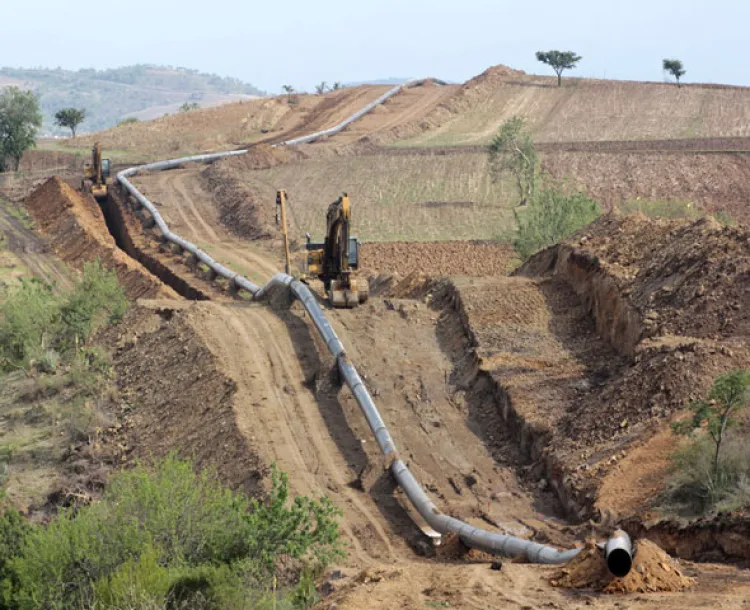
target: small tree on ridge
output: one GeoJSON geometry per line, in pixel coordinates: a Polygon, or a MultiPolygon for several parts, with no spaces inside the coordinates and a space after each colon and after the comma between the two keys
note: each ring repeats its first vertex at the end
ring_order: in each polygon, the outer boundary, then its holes
{"type": "Polygon", "coordinates": [[[678,88],[681,86],[680,79],[686,72],[681,61],[676,59],[663,59],[663,69],[674,77],[678,88]]]}
{"type": "Polygon", "coordinates": [[[558,87],[561,87],[561,80],[563,71],[575,68],[577,63],[583,58],[577,55],[573,52],[569,51],[564,51],[553,50],[546,52],[536,51],[536,56],[537,60],[552,67],[556,73],[558,78],[558,87]]]}
{"type": "Polygon", "coordinates": [[[55,122],[58,126],[71,129],[72,137],[76,138],[76,131],[79,125],[84,121],[86,114],[86,110],[82,108],[67,107],[60,110],[55,114],[55,122]]]}

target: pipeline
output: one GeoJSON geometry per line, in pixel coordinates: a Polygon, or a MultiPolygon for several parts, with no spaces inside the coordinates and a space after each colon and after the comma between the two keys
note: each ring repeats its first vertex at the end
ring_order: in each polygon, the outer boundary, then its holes
{"type": "MultiPolygon", "coordinates": [[[[199,248],[171,231],[154,205],[128,179],[143,171],[161,171],[192,162],[210,162],[223,158],[246,154],[248,149],[200,155],[158,162],[126,169],[117,174],[117,180],[135,199],[138,204],[148,210],[165,240],[173,243],[207,266],[218,275],[228,279],[233,288],[251,293],[254,300],[261,300],[276,286],[288,287],[303,305],[316,329],[335,358],[340,375],[353,394],[384,456],[393,476],[416,510],[434,530],[441,534],[455,534],[468,546],[490,553],[514,557],[521,556],[534,563],[559,564],[568,562],[581,552],[580,548],[565,550],[509,535],[489,531],[476,527],[440,512],[399,456],[395,443],[370,394],[353,364],[349,360],[344,347],[319,305],[312,291],[303,283],[287,274],[279,273],[261,287],[220,264],[199,248]]],[[[618,530],[603,546],[608,567],[615,576],[621,577],[628,573],[632,564],[632,544],[627,534],[618,530]]],[[[335,127],[281,143],[280,146],[311,142],[321,137],[335,134],[407,86],[416,84],[421,81],[410,81],[391,90],[335,127]]]]}

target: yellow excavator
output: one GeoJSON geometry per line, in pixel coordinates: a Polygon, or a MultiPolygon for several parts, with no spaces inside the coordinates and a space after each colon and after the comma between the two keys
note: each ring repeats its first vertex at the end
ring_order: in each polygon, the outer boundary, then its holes
{"type": "MultiPolygon", "coordinates": [[[[350,236],[351,207],[348,195],[344,192],[338,199],[329,205],[326,218],[327,222],[326,235],[323,243],[314,243],[307,233],[305,269],[300,279],[304,280],[310,277],[316,277],[323,282],[330,304],[334,307],[352,308],[367,301],[369,294],[369,283],[358,275],[359,259],[359,243],[356,237],[350,236]]],[[[286,192],[280,189],[277,193],[277,223],[281,224],[284,238],[287,274],[290,270],[291,264],[286,225],[286,192]]]]}
{"type": "Polygon", "coordinates": [[[91,160],[84,163],[84,177],[82,181],[81,190],[86,193],[91,193],[95,198],[99,202],[105,201],[108,196],[108,190],[107,179],[110,174],[110,159],[102,159],[101,147],[98,142],[93,146],[91,160]]]}

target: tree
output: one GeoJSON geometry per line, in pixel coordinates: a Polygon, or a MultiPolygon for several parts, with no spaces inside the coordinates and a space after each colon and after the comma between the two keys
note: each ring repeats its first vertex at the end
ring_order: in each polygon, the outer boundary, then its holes
{"type": "Polygon", "coordinates": [[[678,89],[680,86],[680,79],[686,72],[681,61],[676,59],[663,59],[663,70],[671,74],[675,78],[678,89]]]}
{"type": "Polygon", "coordinates": [[[196,102],[185,102],[180,108],[180,112],[190,112],[188,111],[196,110],[200,108],[200,105],[196,102]]]}
{"type": "Polygon", "coordinates": [[[718,377],[709,392],[707,400],[699,400],[689,404],[694,416],[691,419],[673,424],[674,431],[680,434],[693,434],[695,430],[705,427],[714,445],[713,464],[712,472],[715,482],[719,474],[720,451],[728,429],[734,427],[738,424],[736,413],[750,404],[750,372],[743,370],[738,370],[718,377]]]}
{"type": "Polygon", "coordinates": [[[562,71],[573,69],[579,61],[583,58],[577,55],[573,52],[567,51],[564,52],[556,50],[545,52],[537,51],[536,56],[537,60],[552,67],[556,73],[558,78],[558,87],[561,86],[562,71]]]}
{"type": "Polygon", "coordinates": [[[488,148],[488,156],[489,170],[493,180],[498,180],[504,172],[509,172],[514,176],[519,192],[522,206],[533,197],[536,179],[537,161],[537,154],[531,136],[524,130],[526,121],[521,117],[513,116],[504,123],[488,148]]]}
{"type": "Polygon", "coordinates": [[[19,87],[8,87],[0,97],[0,166],[7,167],[10,160],[10,168],[16,172],[24,152],[35,145],[36,134],[42,123],[42,116],[37,95],[31,90],[22,91],[19,87]]]}
{"type": "Polygon", "coordinates": [[[84,121],[86,114],[86,110],[82,108],[81,109],[70,107],[59,110],[55,115],[55,122],[58,126],[71,129],[72,137],[75,139],[77,127],[84,121]]]}
{"type": "Polygon", "coordinates": [[[322,81],[320,84],[315,87],[316,91],[317,94],[321,94],[325,93],[328,89],[328,87],[326,81],[322,81]]]}
{"type": "Polygon", "coordinates": [[[289,85],[286,85],[282,86],[283,91],[287,94],[287,99],[289,103],[291,103],[293,96],[296,92],[295,88],[293,86],[289,85]]]}
{"type": "Polygon", "coordinates": [[[337,81],[337,82],[334,83],[332,89],[333,90],[335,91],[340,89],[343,88],[341,83],[337,81]]]}

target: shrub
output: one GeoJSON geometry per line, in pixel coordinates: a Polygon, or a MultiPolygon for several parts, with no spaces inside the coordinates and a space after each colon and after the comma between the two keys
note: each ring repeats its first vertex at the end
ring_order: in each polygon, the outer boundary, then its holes
{"type": "Polygon", "coordinates": [[[254,600],[250,608],[262,605],[268,580],[282,556],[305,561],[320,567],[341,554],[336,511],[329,501],[298,497],[289,502],[287,478],[274,469],[271,492],[266,502],[253,501],[223,488],[213,472],[195,474],[190,463],[171,455],[149,468],[141,465],[115,476],[100,502],[77,509],[63,511],[57,519],[45,527],[38,527],[28,538],[21,555],[10,562],[19,586],[17,601],[21,610],[41,607],[58,608],[75,607],[234,608],[247,607],[247,599],[254,600]]]}
{"type": "Polygon", "coordinates": [[[750,371],[736,370],[717,377],[706,399],[694,401],[689,406],[693,417],[673,424],[674,431],[679,434],[688,435],[693,439],[692,443],[676,452],[674,459],[674,472],[667,489],[667,499],[702,513],[723,504],[734,505],[747,498],[747,481],[750,476],[750,449],[743,438],[730,438],[730,430],[738,427],[737,414],[750,404],[750,371]]]}
{"type": "Polygon", "coordinates": [[[559,185],[546,185],[536,191],[529,205],[522,214],[517,214],[518,230],[513,245],[524,259],[543,248],[559,242],[599,217],[601,211],[597,203],[580,193],[566,194],[559,185]]]}
{"type": "Polygon", "coordinates": [[[37,279],[22,280],[0,305],[0,367],[4,369],[28,368],[36,364],[43,370],[53,371],[57,366],[61,356],[66,355],[88,339],[90,335],[104,324],[117,322],[122,318],[127,306],[127,300],[115,274],[103,268],[98,261],[85,264],[82,276],[68,295],[56,295],[51,287],[37,279]]]}
{"type": "Polygon", "coordinates": [[[61,328],[59,305],[59,300],[53,292],[50,286],[37,279],[26,280],[22,278],[19,285],[0,305],[0,364],[4,369],[27,368],[36,359],[40,358],[54,341],[61,328]]]}
{"type": "Polygon", "coordinates": [[[127,125],[140,122],[138,118],[136,117],[128,117],[124,119],[123,119],[117,123],[118,126],[127,125]]]}
{"type": "Polygon", "coordinates": [[[0,516],[0,610],[10,609],[14,607],[13,601],[19,586],[19,581],[11,566],[11,562],[20,555],[31,529],[19,512],[10,509],[0,516]]]}

